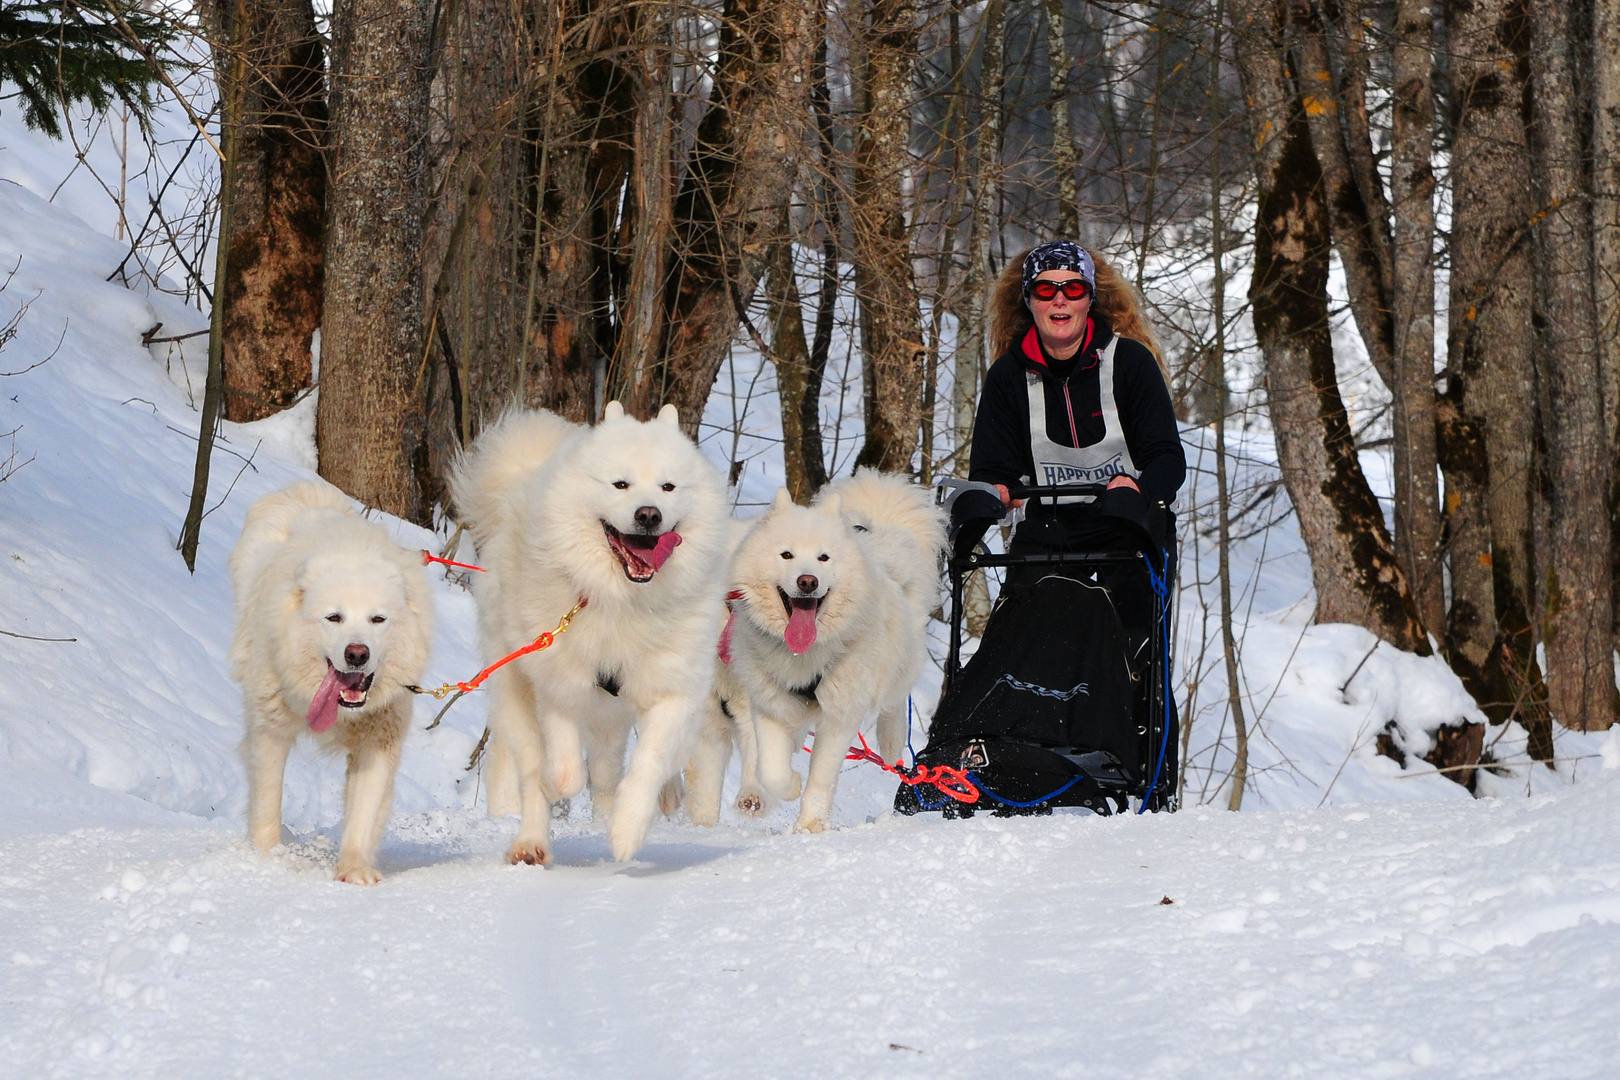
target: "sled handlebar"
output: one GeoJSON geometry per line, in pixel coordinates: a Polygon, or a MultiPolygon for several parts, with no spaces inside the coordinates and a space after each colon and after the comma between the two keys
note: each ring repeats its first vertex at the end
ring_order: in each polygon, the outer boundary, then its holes
{"type": "Polygon", "coordinates": [[[1036,499],[1052,497],[1100,496],[1108,487],[1104,484],[1070,484],[1064,485],[1008,487],[1009,497],[1013,499],[1036,499]]]}
{"type": "MultiPolygon", "coordinates": [[[[936,484],[936,503],[954,516],[958,498],[971,495],[975,508],[969,516],[979,517],[995,515],[986,513],[985,496],[993,503],[1001,501],[995,485],[953,478],[943,478],[936,484]]],[[[1099,497],[1107,490],[1105,484],[1067,484],[1036,486],[1008,486],[1008,499],[1017,500],[1099,497]]]]}

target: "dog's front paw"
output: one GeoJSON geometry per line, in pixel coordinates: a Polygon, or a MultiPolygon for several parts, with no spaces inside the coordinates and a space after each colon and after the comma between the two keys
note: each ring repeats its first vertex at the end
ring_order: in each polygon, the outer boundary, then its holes
{"type": "Polygon", "coordinates": [[[615,861],[626,862],[632,860],[644,843],[648,828],[648,823],[634,821],[622,816],[611,822],[609,830],[610,847],[615,861]]]}
{"type": "Polygon", "coordinates": [[[507,853],[507,862],[514,865],[523,864],[545,866],[550,864],[552,857],[546,841],[533,839],[527,840],[520,838],[512,843],[507,853]]]}
{"type": "Polygon", "coordinates": [[[586,779],[586,775],[583,763],[577,760],[569,763],[554,763],[548,771],[546,787],[557,797],[553,801],[572,798],[583,790],[586,779]]]}
{"type": "Polygon", "coordinates": [[[803,779],[796,771],[789,769],[784,776],[762,776],[761,780],[764,787],[776,798],[786,802],[790,802],[798,798],[803,789],[803,779]]]}
{"type": "Polygon", "coordinates": [[[739,812],[749,817],[758,817],[764,812],[764,799],[761,794],[752,792],[745,792],[738,795],[735,805],[739,812]]]}
{"type": "Polygon", "coordinates": [[[384,878],[371,864],[359,862],[340,862],[336,870],[335,879],[342,882],[364,886],[371,886],[380,883],[384,878]]]}
{"type": "Polygon", "coordinates": [[[827,821],[822,818],[813,818],[806,820],[799,820],[794,827],[794,833],[800,833],[819,834],[826,829],[827,821]]]}

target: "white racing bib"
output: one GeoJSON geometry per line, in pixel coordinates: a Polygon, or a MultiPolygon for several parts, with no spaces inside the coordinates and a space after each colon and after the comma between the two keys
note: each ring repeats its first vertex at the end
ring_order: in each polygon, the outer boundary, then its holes
{"type": "MultiPolygon", "coordinates": [[[[1028,481],[1033,486],[1106,483],[1119,474],[1136,478],[1137,471],[1125,441],[1114,394],[1114,357],[1119,338],[1114,337],[1102,352],[1098,376],[1102,417],[1105,430],[1102,441],[1083,447],[1067,447],[1053,442],[1048,436],[1043,379],[1037,371],[1026,372],[1031,422],[1031,446],[1036,475],[1028,481]]],[[[1092,502],[1095,496],[1060,497],[1060,502],[1092,502]]]]}

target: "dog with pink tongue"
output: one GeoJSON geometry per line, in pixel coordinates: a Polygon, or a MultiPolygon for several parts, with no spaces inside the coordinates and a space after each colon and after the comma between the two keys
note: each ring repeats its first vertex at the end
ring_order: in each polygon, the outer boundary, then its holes
{"type": "Polygon", "coordinates": [[[408,685],[419,680],[427,660],[432,624],[431,598],[419,551],[401,549],[381,524],[360,518],[347,496],[321,481],[300,483],[261,498],[250,509],[229,562],[237,624],[230,654],[233,676],[242,683],[250,841],[266,854],[281,842],[281,805],[285,766],[294,741],[308,733],[323,750],[348,753],[345,817],[336,870],[338,880],[368,885],[382,880],[373,863],[390,808],[393,784],[412,707],[408,685]]]}
{"type": "Polygon", "coordinates": [[[456,509],[472,534],[485,572],[474,583],[485,663],[492,663],[550,630],[581,600],[586,604],[555,644],[498,669],[487,682],[491,738],[485,772],[492,816],[517,811],[521,820],[507,860],[542,865],[551,862],[550,805],[590,788],[593,820],[606,820],[611,854],[620,861],[634,858],[659,812],[672,813],[680,806],[679,772],[696,745],[713,682],[713,656],[722,621],[728,524],[724,479],[681,428],[673,404],[642,422],[611,401],[595,426],[578,425],[547,411],[512,410],[487,428],[452,468],[451,485],[456,509]]]}
{"type": "Polygon", "coordinates": [[[944,521],[925,490],[900,477],[867,470],[828,485],[811,507],[796,506],[784,488],[742,542],[733,565],[738,598],[728,643],[733,677],[746,693],[757,737],[759,780],[769,794],[787,801],[802,795],[797,828],[817,833],[827,826],[837,779],[847,750],[860,728],[875,716],[879,750],[888,761],[896,760],[905,746],[908,696],[927,658],[925,628],[938,597],[938,566],[944,543],[944,521]],[[816,733],[807,778],[801,782],[790,761],[811,729],[816,733]]]}

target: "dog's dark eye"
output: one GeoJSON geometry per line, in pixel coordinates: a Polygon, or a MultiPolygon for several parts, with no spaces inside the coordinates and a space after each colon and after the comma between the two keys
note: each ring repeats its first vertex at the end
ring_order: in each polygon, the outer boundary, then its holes
{"type": "Polygon", "coordinates": [[[630,486],[628,482],[623,480],[613,481],[613,487],[620,490],[625,490],[630,486]]]}
{"type": "Polygon", "coordinates": [[[676,486],[675,483],[667,482],[661,485],[661,489],[665,492],[671,492],[675,490],[676,486]]]}
{"type": "Polygon", "coordinates": [[[870,530],[863,525],[855,524],[853,527],[855,531],[863,533],[868,533],[870,530]]]}
{"type": "Polygon", "coordinates": [[[378,614],[371,617],[370,622],[374,624],[380,624],[386,622],[386,616],[378,614]]]}
{"type": "Polygon", "coordinates": [[[337,623],[342,621],[342,616],[338,613],[332,613],[325,617],[327,622],[337,623]]]}
{"type": "Polygon", "coordinates": [[[827,553],[823,553],[818,556],[818,562],[829,562],[830,557],[827,553]]]}
{"type": "Polygon", "coordinates": [[[791,560],[793,557],[793,552],[785,550],[780,553],[782,560],[791,560]]]}

